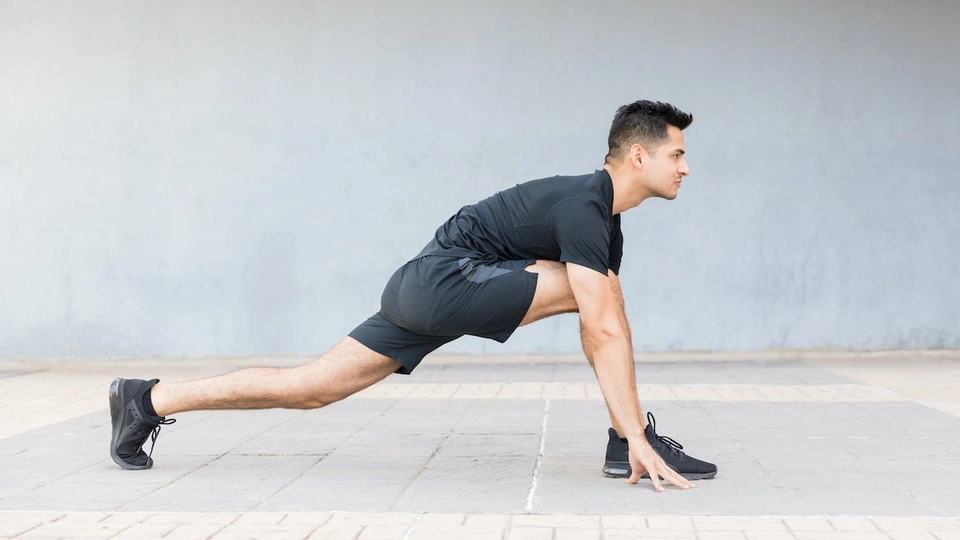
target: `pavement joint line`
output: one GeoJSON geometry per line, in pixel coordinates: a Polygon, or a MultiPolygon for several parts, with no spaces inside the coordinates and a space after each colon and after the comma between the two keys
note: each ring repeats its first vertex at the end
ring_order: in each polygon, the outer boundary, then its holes
{"type": "MultiPolygon", "coordinates": [[[[756,419],[766,421],[770,412],[785,413],[788,419],[797,420],[805,410],[825,414],[837,407],[841,422],[863,421],[859,424],[837,425],[825,433],[819,429],[819,423],[808,419],[802,422],[804,430],[796,435],[797,449],[823,448],[837,466],[854,457],[867,472],[881,473],[885,458],[895,467],[905,467],[911,451],[904,445],[895,445],[881,451],[868,435],[880,428],[878,418],[889,414],[910,416],[911,436],[932,441],[931,456],[955,471],[960,464],[955,444],[960,440],[956,420],[960,413],[960,394],[955,393],[960,380],[960,363],[940,361],[936,364],[927,360],[919,365],[892,366],[884,364],[877,366],[855,359],[857,361],[806,365],[782,364],[773,371],[767,371],[776,365],[765,362],[738,366],[717,366],[718,371],[699,366],[686,366],[676,375],[668,373],[669,366],[658,367],[653,380],[666,383],[646,387],[666,394],[641,395],[641,402],[664,402],[658,405],[693,414],[701,425],[708,421],[728,421],[733,413],[746,412],[732,428],[715,428],[720,434],[711,433],[704,440],[715,438],[726,444],[721,454],[725,460],[736,464],[744,482],[730,488],[743,493],[749,480],[759,479],[770,491],[758,493],[757,497],[776,499],[790,489],[798,496],[744,511],[768,511],[771,520],[762,523],[763,516],[743,514],[739,505],[725,503],[722,498],[716,499],[716,506],[680,505],[666,498],[663,506],[625,506],[623,519],[599,522],[601,527],[611,528],[607,538],[628,538],[625,529],[644,526],[646,519],[638,515],[646,511],[679,513],[678,519],[669,526],[690,526],[684,534],[691,538],[701,530],[706,531],[700,540],[717,540],[742,536],[723,532],[741,530],[752,539],[764,537],[756,532],[771,529],[791,520],[782,514],[797,514],[788,526],[798,539],[816,538],[816,531],[835,531],[833,538],[855,537],[863,531],[872,531],[873,536],[901,540],[919,539],[934,540],[933,531],[944,531],[946,537],[960,539],[960,520],[956,519],[957,487],[942,481],[932,467],[921,469],[910,490],[903,486],[909,498],[893,490],[888,483],[867,481],[853,490],[864,495],[863,499],[841,499],[844,493],[839,482],[830,483],[824,499],[809,505],[811,488],[806,481],[799,481],[804,472],[768,467],[772,453],[779,445],[751,431],[756,419]],[[702,382],[680,385],[668,384],[688,379],[695,381],[729,381],[737,384],[709,384],[702,382]],[[749,384],[749,381],[796,383],[773,385],[749,384]],[[888,499],[899,501],[901,506],[882,506],[888,499]],[[909,530],[931,531],[900,535],[896,533],[909,530]],[[806,511],[833,512],[819,517],[806,511]],[[913,424],[915,414],[920,414],[923,423],[913,424]],[[818,439],[827,443],[807,443],[805,439],[818,439]],[[806,384],[819,382],[842,382],[846,384],[806,384]],[[873,515],[874,527],[864,520],[873,515]],[[716,515],[717,512],[736,514],[730,516],[716,515]],[[939,415],[936,411],[945,412],[953,417],[939,415]],[[683,524],[692,518],[693,525],[683,524]]],[[[358,406],[347,408],[357,421],[337,426],[338,434],[328,442],[335,446],[345,437],[354,442],[368,439],[372,425],[363,421],[373,415],[373,421],[401,408],[418,411],[446,408],[478,415],[481,424],[475,429],[465,429],[472,437],[482,430],[486,436],[503,436],[507,427],[493,420],[501,412],[522,420],[524,457],[518,460],[515,452],[505,453],[513,470],[512,476],[519,484],[509,487],[516,493],[505,502],[496,490],[489,491],[489,497],[497,511],[489,515],[482,505],[469,505],[466,499],[461,502],[449,496],[460,495],[470,490],[447,488],[441,478],[452,476],[459,462],[436,463],[443,474],[427,483],[429,493],[437,502],[421,503],[413,494],[420,494],[418,486],[404,485],[429,452],[441,442],[439,461],[447,448],[458,447],[451,455],[455,457],[477,441],[468,439],[466,447],[454,442],[462,425],[445,425],[457,415],[448,414],[429,425],[439,427],[423,445],[424,439],[417,439],[417,446],[424,450],[401,465],[409,465],[411,474],[396,478],[396,490],[407,488],[406,499],[390,508],[370,499],[358,499],[354,506],[381,510],[352,515],[357,528],[354,534],[364,538],[400,538],[418,518],[421,524],[408,535],[412,539],[429,537],[439,526],[430,515],[448,513],[449,527],[466,532],[470,524],[466,516],[474,516],[475,528],[486,527],[485,533],[495,538],[512,534],[517,537],[532,538],[545,532],[536,528],[552,528],[555,539],[577,537],[569,534],[584,526],[575,518],[581,510],[602,516],[616,505],[594,504],[592,509],[579,507],[568,499],[550,499],[556,491],[566,497],[591,496],[575,484],[565,483],[557,490],[553,473],[579,468],[581,451],[594,444],[582,442],[568,428],[601,419],[603,410],[597,385],[587,370],[576,368],[538,370],[536,366],[512,367],[498,375],[474,368],[428,372],[424,383],[398,377],[388,379],[391,383],[398,379],[411,383],[395,385],[390,396],[368,396],[377,400],[353,402],[358,406]],[[530,466],[534,467],[536,427],[541,427],[541,441],[545,440],[546,429],[551,429],[551,447],[547,447],[533,500],[537,503],[525,512],[523,487],[530,487],[532,480],[530,466]],[[577,453],[577,459],[569,459],[566,454],[558,454],[552,462],[555,437],[567,438],[574,444],[569,451],[577,453]],[[533,399],[551,400],[549,425],[536,425],[536,410],[547,408],[545,403],[530,403],[533,399]],[[454,429],[454,436],[444,444],[441,437],[448,428],[454,429]],[[454,387],[420,387],[424,384],[444,384],[459,381],[454,387]],[[511,384],[482,382],[514,380],[525,381],[511,384]],[[512,523],[516,531],[512,533],[503,529],[506,523],[512,523]],[[499,392],[500,402],[490,399],[499,392]],[[539,516],[528,523],[524,517],[539,516]],[[397,509],[408,513],[390,514],[397,509]],[[577,411],[572,417],[567,411],[577,411]]],[[[88,384],[87,379],[95,379],[97,368],[95,364],[78,386],[78,373],[67,371],[68,378],[52,370],[41,379],[33,376],[0,378],[0,405],[11,407],[17,418],[1,425],[0,440],[11,428],[24,433],[27,422],[45,421],[49,427],[26,435],[17,441],[5,440],[4,455],[17,456],[7,466],[18,477],[23,476],[24,480],[11,486],[3,486],[5,508],[30,507],[37,509],[48,507],[55,510],[31,515],[0,510],[0,536],[18,534],[29,528],[32,532],[25,536],[58,535],[76,525],[87,528],[85,536],[101,538],[109,534],[118,534],[118,538],[162,533],[161,527],[150,528],[152,519],[163,520],[162,515],[124,506],[128,501],[121,499],[97,503],[95,489],[113,488],[114,477],[106,477],[100,483],[98,467],[106,469],[110,462],[108,457],[101,458],[98,441],[93,441],[109,422],[98,384],[88,384]],[[38,459],[49,460],[55,445],[75,446],[82,459],[77,464],[77,477],[63,478],[59,467],[43,474],[48,485],[42,497],[33,489],[35,478],[14,469],[16,463],[27,463],[20,454],[27,452],[38,459]],[[69,403],[60,403],[41,417],[32,400],[22,401],[41,389],[74,385],[79,390],[67,393],[69,403]],[[98,509],[86,518],[63,512],[71,508],[98,509]],[[80,417],[77,412],[95,403],[99,406],[91,415],[80,417]],[[21,489],[27,489],[33,496],[17,503],[21,489]],[[130,528],[133,521],[138,519],[145,524],[130,528]],[[61,498],[58,494],[61,488],[71,493],[61,498]],[[44,521],[40,530],[35,530],[36,521],[44,521]],[[17,408],[21,401],[26,408],[17,408]]],[[[261,505],[265,519],[252,514],[252,522],[241,516],[251,516],[247,510],[231,511],[232,516],[204,518],[181,510],[215,510],[217,503],[172,506],[167,522],[197,524],[170,532],[170,537],[184,538],[195,531],[203,531],[203,536],[218,534],[223,537],[237,537],[268,525],[258,525],[259,520],[275,518],[274,525],[292,515],[285,527],[288,531],[321,522],[323,517],[310,508],[324,509],[340,494],[328,489],[327,499],[314,503],[293,501],[289,506],[277,503],[297,489],[291,486],[285,495],[273,496],[274,505],[261,505]],[[297,518],[295,513],[275,511],[282,508],[300,509],[305,517],[297,518]],[[221,532],[213,533],[213,523],[228,523],[221,532]]],[[[241,438],[231,436],[227,455],[301,455],[296,448],[289,448],[282,441],[242,448],[233,440],[241,438]],[[257,452],[256,448],[278,448],[275,452],[257,452]]],[[[277,414],[255,422],[283,419],[280,423],[270,422],[270,428],[254,430],[276,434],[294,432],[300,427],[301,416],[277,414]]],[[[144,489],[158,489],[176,480],[171,476],[191,474],[177,469],[172,475],[162,475],[144,489]]],[[[211,453],[196,461],[193,472],[211,464],[215,454],[211,453]]],[[[205,437],[215,429],[215,423],[205,424],[199,432],[205,437]]],[[[493,479],[481,474],[476,477],[498,488],[493,479]]],[[[257,499],[251,499],[241,507],[256,509],[257,499]]],[[[329,523],[329,536],[336,536],[337,523],[329,523]]],[[[254,491],[264,492],[277,490],[274,484],[254,491]]],[[[138,503],[145,508],[164,506],[149,504],[151,499],[138,503]]],[[[349,514],[355,510],[345,503],[338,505],[349,514]]],[[[388,502],[397,491],[391,491],[381,497],[388,502]]],[[[308,466],[318,458],[296,461],[308,466]]],[[[663,524],[652,518],[649,525],[654,528],[663,524]]],[[[320,425],[321,421],[315,418],[309,421],[320,425]]],[[[725,484],[716,485],[719,494],[725,484]]],[[[315,534],[324,535],[322,526],[315,534]]],[[[192,376],[179,372],[176,377],[192,376]]],[[[257,460],[249,457],[243,463],[257,460]]],[[[166,494],[181,493],[175,489],[166,494]]],[[[182,493],[189,495],[186,485],[182,493]]],[[[195,455],[188,450],[184,455],[195,455]]],[[[289,471],[297,476],[300,471],[289,471]]],[[[592,525],[595,534],[598,525],[592,525]]],[[[221,446],[212,451],[219,453],[221,446]]]]}
{"type": "Polygon", "coordinates": [[[415,522],[408,528],[401,540],[409,540],[410,536],[419,526],[423,519],[424,515],[423,513],[420,513],[417,518],[415,522]]]}
{"type": "MultiPolygon", "coordinates": [[[[134,504],[152,495],[158,491],[175,483],[191,475],[207,468],[210,464],[215,462],[231,452],[228,450],[205,462],[197,468],[186,471],[184,474],[172,479],[156,490],[152,492],[149,492],[126,503],[117,508],[120,509],[134,504]]],[[[88,469],[96,466],[95,464],[88,468],[88,469]]]]}
{"type": "Polygon", "coordinates": [[[528,494],[525,508],[527,512],[532,512],[536,490],[538,483],[540,470],[543,462],[543,458],[545,450],[545,439],[549,417],[550,407],[550,401],[548,398],[545,402],[539,444],[539,448],[532,476],[531,485],[528,494]]]}
{"type": "MultiPolygon", "coordinates": [[[[400,402],[396,400],[378,415],[372,418],[354,431],[351,435],[331,450],[323,455],[316,463],[321,462],[357,436],[362,431],[375,421],[383,417],[400,402]]],[[[265,498],[253,508],[261,507],[264,504],[287,488],[306,473],[308,469],[304,469],[300,474],[284,484],[273,493],[265,498]]],[[[258,435],[238,445],[238,447],[251,441],[260,436],[280,427],[280,426],[296,419],[296,417],[272,426],[258,435]]],[[[302,412],[297,417],[302,416],[302,412]]]]}
{"type": "MultiPolygon", "coordinates": [[[[454,428],[450,428],[444,435],[442,439],[438,442],[437,446],[420,468],[414,476],[407,484],[402,492],[397,497],[391,506],[391,511],[400,502],[410,489],[411,487],[426,469],[432,460],[437,456],[444,444],[452,435],[454,431],[454,428]]],[[[455,426],[460,422],[470,407],[468,406],[461,411],[460,415],[454,423],[455,426]]]]}

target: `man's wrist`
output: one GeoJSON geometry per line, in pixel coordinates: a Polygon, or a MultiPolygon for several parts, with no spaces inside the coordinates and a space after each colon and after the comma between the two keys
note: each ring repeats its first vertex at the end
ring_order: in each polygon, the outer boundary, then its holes
{"type": "Polygon", "coordinates": [[[645,436],[641,433],[639,434],[633,434],[626,437],[628,444],[631,447],[641,448],[645,446],[649,446],[649,442],[647,441],[645,436]]]}

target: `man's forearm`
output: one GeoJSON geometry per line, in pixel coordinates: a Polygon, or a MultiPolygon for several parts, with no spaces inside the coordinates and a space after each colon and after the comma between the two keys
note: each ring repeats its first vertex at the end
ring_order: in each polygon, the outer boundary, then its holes
{"type": "MultiPolygon", "coordinates": [[[[610,283],[616,301],[619,321],[626,340],[627,352],[626,356],[629,361],[629,376],[630,386],[640,419],[641,428],[646,428],[646,423],[643,417],[642,407],[639,403],[635,377],[635,368],[632,344],[632,335],[629,323],[625,311],[623,296],[618,280],[615,276],[611,276],[610,283]]],[[[580,325],[581,339],[585,355],[597,374],[599,379],[599,375],[596,371],[595,358],[595,348],[581,320],[580,325]]],[[[620,430],[627,429],[617,425],[619,421],[616,416],[614,407],[604,392],[605,400],[615,427],[621,436],[625,436],[620,430]]]]}
{"type": "Polygon", "coordinates": [[[621,431],[620,436],[630,439],[642,437],[643,425],[636,387],[632,356],[627,339],[623,336],[597,338],[595,339],[585,333],[584,337],[584,349],[593,366],[608,408],[616,420],[621,431]]]}

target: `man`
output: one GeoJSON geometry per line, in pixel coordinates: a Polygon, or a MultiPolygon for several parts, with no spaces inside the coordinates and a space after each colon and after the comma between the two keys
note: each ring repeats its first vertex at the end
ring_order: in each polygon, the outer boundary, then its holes
{"type": "Polygon", "coordinates": [[[153,381],[116,379],[109,388],[112,423],[111,457],[127,470],[151,468],[153,458],[141,448],[149,435],[154,443],[161,424],[172,423],[164,417],[179,412],[204,409],[319,408],[347,397],[396,372],[409,374],[429,352],[466,334],[505,342],[516,328],[559,313],[579,312],[583,348],[597,376],[612,422],[604,472],[633,484],[648,475],[657,491],[664,491],[659,478],[683,489],[694,487],[690,480],[715,476],[717,467],[685,455],[674,440],[656,435],[652,414],[644,423],[637,396],[631,339],[618,276],[623,246],[619,214],[654,196],[674,200],[687,169],[682,132],[692,121],[692,116],[666,103],[639,101],[618,108],[608,137],[609,151],[602,169],[584,176],[543,178],[518,185],[459,211],[443,225],[420,254],[395,272],[382,294],[381,309],[315,362],[296,368],[251,368],[208,379],[172,384],[153,381]]]}

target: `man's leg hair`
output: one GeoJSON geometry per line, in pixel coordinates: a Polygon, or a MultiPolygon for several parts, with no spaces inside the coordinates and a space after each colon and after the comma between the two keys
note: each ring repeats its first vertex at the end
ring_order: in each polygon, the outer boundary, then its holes
{"type": "Polygon", "coordinates": [[[525,271],[538,274],[535,294],[532,302],[520,324],[523,326],[554,315],[578,312],[578,307],[567,274],[565,264],[554,261],[539,260],[534,264],[526,267],[525,271]]]}
{"type": "Polygon", "coordinates": [[[261,367],[244,369],[220,376],[186,382],[155,385],[151,393],[152,402],[158,416],[165,416],[181,412],[198,410],[289,408],[294,409],[312,409],[325,406],[345,398],[378,382],[397,370],[399,363],[368,348],[352,338],[346,337],[325,354],[313,362],[295,368],[279,368],[261,367]]]}

